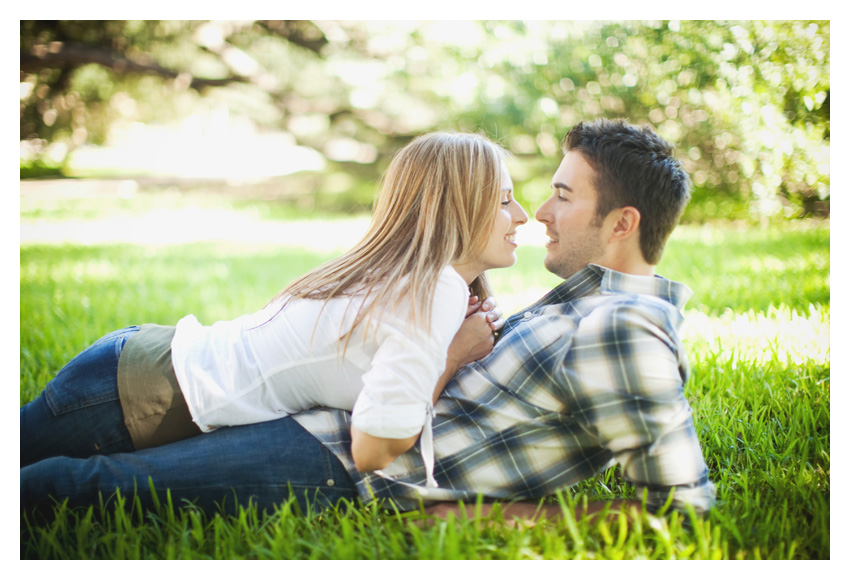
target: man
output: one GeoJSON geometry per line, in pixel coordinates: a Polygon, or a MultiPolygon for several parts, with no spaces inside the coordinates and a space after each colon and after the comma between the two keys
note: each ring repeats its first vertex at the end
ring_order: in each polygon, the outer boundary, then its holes
{"type": "MultiPolygon", "coordinates": [[[[688,178],[667,144],[652,132],[617,121],[600,120],[575,126],[565,140],[565,156],[552,181],[552,195],[535,214],[549,234],[545,267],[566,281],[530,307],[509,318],[492,353],[459,369],[434,407],[433,434],[438,488],[425,487],[425,469],[417,446],[399,456],[381,472],[359,473],[351,457],[350,414],[341,410],[317,409],[275,421],[225,429],[163,447],[83,460],[46,460],[21,470],[22,506],[44,505],[48,496],[69,497],[73,503],[95,503],[99,493],[136,490],[144,502],[151,502],[148,483],[205,507],[251,500],[264,509],[286,500],[290,489],[298,499],[332,503],[340,499],[390,498],[402,509],[415,509],[421,500],[434,503],[434,513],[458,500],[535,500],[591,477],[616,462],[651,510],[662,506],[672,494],[673,507],[691,506],[701,513],[712,507],[714,495],[683,391],[688,370],[677,330],[682,320],[680,311],[691,292],[686,287],[654,275],[653,267],[689,198],[688,178]]],[[[524,515],[536,505],[519,503],[514,514],[524,515]]]]}

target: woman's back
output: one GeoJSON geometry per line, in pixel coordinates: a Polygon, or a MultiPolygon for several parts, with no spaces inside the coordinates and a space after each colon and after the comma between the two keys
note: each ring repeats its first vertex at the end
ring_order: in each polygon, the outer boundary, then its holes
{"type": "Polygon", "coordinates": [[[420,410],[423,401],[429,401],[436,381],[444,367],[447,349],[465,314],[468,296],[465,281],[448,266],[441,274],[432,305],[430,331],[410,325],[410,305],[391,311],[381,308],[371,323],[357,325],[346,346],[345,339],[364,300],[361,295],[338,297],[328,301],[303,299],[290,301],[282,311],[277,301],[260,311],[206,327],[201,325],[193,315],[179,321],[172,348],[174,370],[194,420],[204,432],[221,426],[245,424],[271,420],[317,406],[325,406],[351,410],[365,385],[367,400],[380,400],[391,389],[397,399],[400,384],[412,387],[403,389],[416,399],[420,410]]]}

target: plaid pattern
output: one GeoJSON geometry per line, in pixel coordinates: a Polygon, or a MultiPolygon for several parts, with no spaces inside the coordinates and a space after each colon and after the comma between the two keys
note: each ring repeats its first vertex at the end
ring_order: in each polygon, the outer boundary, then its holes
{"type": "Polygon", "coordinates": [[[401,456],[380,474],[360,474],[350,456],[349,413],[321,408],[294,417],[335,453],[347,468],[364,499],[379,497],[391,498],[404,509],[414,509],[421,500],[474,500],[478,494],[494,499],[537,499],[586,479],[619,462],[623,476],[637,487],[638,498],[646,491],[650,508],[661,507],[674,487],[674,507],[690,504],[703,512],[713,505],[714,493],[683,392],[689,369],[677,331],[683,319],[680,311],[692,292],[685,286],[660,277],[632,276],[590,264],[530,307],[507,319],[502,335],[491,354],[462,368],[448,385],[434,409],[435,473],[440,488],[425,488],[425,470],[417,447],[401,456]]]}

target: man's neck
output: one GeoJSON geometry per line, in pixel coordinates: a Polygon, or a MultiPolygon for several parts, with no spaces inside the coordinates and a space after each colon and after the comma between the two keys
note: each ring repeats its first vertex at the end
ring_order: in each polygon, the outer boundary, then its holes
{"type": "Polygon", "coordinates": [[[642,276],[654,276],[654,265],[647,263],[644,259],[639,247],[622,244],[623,245],[609,246],[607,254],[602,261],[598,262],[601,266],[627,274],[642,276]]]}
{"type": "Polygon", "coordinates": [[[613,268],[619,271],[628,274],[642,276],[654,276],[654,267],[649,264],[644,263],[640,264],[631,265],[626,268],[613,268]]]}
{"type": "Polygon", "coordinates": [[[599,265],[609,269],[632,275],[645,276],[654,276],[654,266],[642,260],[632,260],[622,259],[620,260],[610,260],[600,261],[599,265]]]}

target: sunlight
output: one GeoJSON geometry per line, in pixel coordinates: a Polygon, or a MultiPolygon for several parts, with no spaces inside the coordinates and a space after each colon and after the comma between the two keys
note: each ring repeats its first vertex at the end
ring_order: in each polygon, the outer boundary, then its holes
{"type": "Polygon", "coordinates": [[[326,164],[324,157],[314,149],[297,145],[293,135],[284,131],[261,131],[257,127],[236,115],[231,115],[226,106],[189,116],[182,124],[173,126],[133,123],[112,132],[109,145],[101,147],[88,146],[76,148],[70,155],[69,166],[75,174],[95,173],[107,171],[111,173],[168,175],[186,178],[214,178],[247,181],[286,175],[305,170],[322,171],[326,164]]]}
{"type": "Polygon", "coordinates": [[[692,310],[685,312],[685,322],[681,336],[690,352],[719,352],[718,360],[745,359],[762,363],[777,362],[781,364],[798,365],[808,362],[829,365],[830,361],[830,316],[829,307],[810,305],[808,317],[792,311],[787,307],[771,308],[765,313],[751,311],[741,314],[728,311],[718,317],[713,317],[701,312],[692,310]]]}
{"type": "Polygon", "coordinates": [[[775,256],[766,255],[766,256],[739,257],[739,262],[749,271],[756,273],[772,273],[779,274],[787,272],[802,272],[813,267],[828,267],[829,261],[829,256],[817,256],[808,254],[804,255],[800,254],[795,256],[779,258],[775,256]]]}
{"type": "Polygon", "coordinates": [[[321,252],[342,251],[350,247],[360,239],[368,226],[369,216],[354,217],[343,220],[302,220],[285,222],[264,220],[253,212],[235,212],[228,209],[191,207],[165,208],[136,213],[132,215],[116,215],[93,220],[67,219],[60,222],[48,220],[21,220],[21,243],[68,243],[88,245],[121,243],[160,246],[201,242],[228,242],[253,245],[302,247],[321,252]]]}

